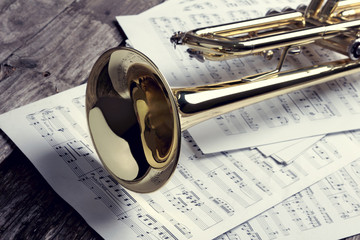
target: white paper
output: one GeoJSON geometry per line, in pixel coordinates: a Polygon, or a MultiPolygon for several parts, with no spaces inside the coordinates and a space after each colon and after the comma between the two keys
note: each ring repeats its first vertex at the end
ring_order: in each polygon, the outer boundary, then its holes
{"type": "Polygon", "coordinates": [[[15,143],[30,160],[57,193],[80,213],[89,224],[105,239],[119,239],[119,235],[125,239],[157,239],[161,238],[180,239],[174,236],[177,230],[170,224],[166,226],[158,221],[163,218],[150,208],[145,210],[131,194],[116,183],[102,167],[89,141],[84,108],[84,101],[85,85],[83,85],[16,110],[0,115],[0,127],[15,143]]]}
{"type": "MultiPolygon", "coordinates": [[[[311,136],[360,128],[360,99],[356,92],[360,90],[358,74],[334,81],[300,90],[240,109],[207,121],[189,129],[190,133],[204,153],[252,147],[311,136]]],[[[157,12],[153,16],[149,10],[145,15],[131,16],[120,16],[116,18],[135,48],[143,52],[155,62],[166,77],[171,86],[184,86],[205,84],[239,78],[256,72],[274,69],[277,63],[278,54],[270,62],[258,56],[251,56],[232,60],[217,62],[206,61],[200,62],[188,56],[185,46],[179,46],[175,49],[170,43],[169,38],[175,31],[185,31],[203,26],[262,16],[270,7],[279,8],[289,5],[295,7],[301,3],[297,1],[268,2],[246,1],[250,4],[240,8],[231,8],[228,1],[200,1],[199,3],[189,2],[183,5],[179,4],[167,11],[157,12]]],[[[311,65],[344,57],[319,47],[307,46],[301,55],[287,58],[284,69],[288,69],[311,65]]]]}
{"type": "MultiPolygon", "coordinates": [[[[171,180],[164,188],[154,193],[141,195],[127,192],[116,183],[101,166],[89,141],[84,112],[84,86],[74,89],[0,116],[0,126],[20,148],[57,192],[76,209],[95,230],[106,239],[124,238],[155,239],[211,239],[252,218],[251,222],[246,223],[219,238],[236,239],[236,234],[246,233],[250,237],[262,236],[269,239],[283,236],[263,227],[268,225],[266,214],[271,215],[277,225],[277,217],[285,220],[289,224],[297,219],[294,215],[278,215],[278,211],[306,215],[302,220],[307,223],[306,212],[299,211],[298,196],[312,192],[308,189],[283,202],[282,201],[350,163],[354,164],[360,154],[359,146],[353,142],[360,137],[357,132],[351,132],[328,136],[310,147],[288,166],[279,165],[270,159],[264,157],[256,150],[241,150],[203,155],[196,143],[202,143],[198,138],[195,143],[189,133],[185,132],[182,138],[183,144],[178,168],[171,180]],[[272,214],[277,207],[258,217],[254,217],[278,203],[281,207],[272,214]]],[[[137,27],[126,32],[133,46],[138,48],[140,40],[149,45],[142,50],[161,67],[172,86],[191,85],[221,81],[249,72],[249,66],[257,70],[269,69],[277,63],[248,58],[226,62],[200,64],[193,59],[189,63],[181,60],[187,58],[186,52],[172,50],[163,52],[164,45],[170,49],[168,39],[173,30],[183,30],[178,27],[189,27],[262,15],[271,6],[272,2],[264,1],[261,8],[250,1],[242,1],[250,4],[245,9],[235,10],[230,6],[238,1],[225,1],[215,2],[201,1],[195,2],[188,0],[171,5],[167,2],[152,11],[148,11],[142,16],[119,18],[122,23],[129,21],[135,24],[126,23],[128,28],[137,27]],[[177,14],[185,10],[195,21],[187,25],[177,14]],[[152,17],[154,13],[161,13],[167,9],[167,5],[173,7],[162,16],[152,17]],[[214,12],[214,6],[216,10],[225,9],[229,15],[214,12]],[[159,46],[151,44],[159,40],[163,42],[159,46]],[[157,32],[161,37],[153,35],[151,29],[157,32]],[[180,59],[173,62],[174,53],[180,59]],[[239,70],[234,75],[230,72],[234,69],[239,70]],[[193,72],[197,72],[198,77],[192,77],[193,72]],[[205,11],[213,12],[209,15],[205,15],[205,11]],[[137,35],[135,30],[143,34],[137,35]]],[[[323,87],[315,87],[294,93],[306,95],[306,100],[312,104],[312,111],[305,105],[295,105],[301,110],[307,109],[306,116],[314,119],[307,125],[302,122],[300,127],[310,131],[315,121],[327,126],[326,131],[334,131],[326,120],[335,108],[328,102],[324,103],[318,92],[323,92],[323,87]]],[[[270,129],[284,127],[282,140],[303,137],[292,132],[290,138],[288,125],[283,123],[287,120],[275,106],[278,99],[283,105],[289,95],[262,103],[257,107],[255,113],[264,111],[274,119],[262,119],[262,124],[270,129]]],[[[250,111],[245,108],[222,117],[234,121],[234,116],[245,120],[249,128],[255,130],[261,137],[272,141],[249,140],[247,144],[252,147],[264,142],[268,143],[281,140],[260,127],[250,111]]],[[[331,89],[346,88],[345,93],[338,98],[357,103],[356,96],[352,94],[358,84],[347,79],[342,79],[334,84],[325,85],[331,89]]],[[[354,213],[350,219],[332,217],[336,226],[343,227],[336,237],[344,237],[357,232],[354,219],[358,216],[354,213]]],[[[309,49],[297,59],[290,58],[291,65],[311,62],[309,55],[316,55],[315,60],[328,51],[309,49]]],[[[334,199],[331,194],[335,193],[347,200],[342,189],[328,190],[326,185],[316,191],[316,201],[325,202],[326,198],[319,196],[322,190],[329,199],[334,199]]],[[[308,236],[310,227],[297,229],[291,225],[293,230],[287,235],[287,229],[282,228],[285,237],[308,236]]],[[[322,223],[321,227],[311,229],[312,236],[327,237],[326,233],[328,225],[322,223]]],[[[337,202],[332,200],[337,209],[347,209],[349,201],[337,202]]],[[[351,117],[357,122],[357,108],[351,108],[349,103],[343,102],[354,113],[351,117]]],[[[231,131],[239,131],[238,124],[228,125],[231,131]]],[[[227,146],[228,136],[220,142],[227,146]]],[[[295,112],[286,110],[295,119],[295,112]]],[[[223,119],[213,119],[217,125],[223,119]]],[[[277,2],[282,8],[284,3],[289,1],[277,2]]],[[[207,147],[212,148],[211,144],[204,142],[207,147]]],[[[327,183],[332,177],[323,180],[327,183]]],[[[219,145],[219,136],[215,136],[219,145]]],[[[225,136],[229,131],[222,131],[225,136]]],[[[339,185],[334,182],[331,187],[339,185]]],[[[222,129],[227,129],[221,123],[222,129]]],[[[349,181],[350,185],[356,181],[349,181]]]]}
{"type": "Polygon", "coordinates": [[[299,155],[318,141],[322,138],[324,137],[324,135],[320,135],[320,136],[309,137],[295,140],[291,140],[283,142],[256,147],[256,149],[262,153],[264,155],[272,158],[278,162],[284,164],[288,164],[294,161],[299,155]]]}
{"type": "Polygon", "coordinates": [[[55,190],[78,211],[95,230],[107,240],[120,235],[154,240],[158,236],[167,234],[167,237],[194,239],[204,238],[211,239],[253,217],[349,163],[360,155],[359,148],[350,139],[348,134],[336,135],[325,138],[303,154],[294,163],[287,166],[278,165],[274,161],[265,158],[255,150],[236,151],[207,155],[203,155],[189,135],[184,134],[179,166],[170,181],[161,190],[154,193],[141,195],[127,192],[116,183],[100,165],[93,148],[89,142],[84,112],[84,85],[13,111],[0,116],[0,126],[32,162],[55,190]],[[151,226],[143,226],[145,222],[151,221],[151,226]]]}
{"type": "MultiPolygon", "coordinates": [[[[314,179],[316,174],[327,175],[330,170],[320,169],[329,163],[330,156],[340,156],[338,150],[335,146],[337,142],[350,142],[339,136],[333,139],[328,138],[317,144],[310,150],[305,153],[290,166],[284,167],[276,164],[270,159],[263,158],[257,151],[245,151],[219,154],[202,158],[200,152],[193,152],[197,147],[192,151],[183,145],[182,155],[187,151],[186,156],[192,161],[186,161],[182,158],[171,182],[158,192],[150,195],[151,199],[147,202],[158,202],[155,206],[162,206],[162,209],[170,209],[172,204],[180,209],[167,219],[192,221],[194,225],[201,227],[207,232],[212,231],[211,226],[215,229],[223,229],[242,221],[261,209],[266,209],[279,199],[284,197],[295,189],[300,185],[307,185],[307,177],[314,179]],[[213,212],[219,207],[230,216],[223,216],[220,211],[217,215],[213,212]],[[186,206],[194,210],[197,203],[199,205],[195,213],[186,211],[186,206]],[[195,198],[194,207],[190,204],[195,198]],[[177,206],[179,201],[185,204],[177,206]],[[212,200],[217,204],[205,201],[212,200]],[[208,213],[201,218],[203,213],[208,213]],[[171,202],[172,198],[175,203],[171,202]],[[211,209],[211,213],[207,212],[211,209]],[[203,223],[207,223],[204,227],[203,223]]],[[[165,214],[170,216],[173,212],[167,210],[165,214]]],[[[346,161],[346,156],[340,161],[346,161]]],[[[192,146],[193,142],[187,143],[192,146]]]]}
{"type": "Polygon", "coordinates": [[[239,239],[247,240],[256,239],[339,239],[360,233],[360,164],[360,158],[347,166],[310,187],[293,196],[253,219],[217,238],[217,240],[224,239],[232,240],[239,239]]]}

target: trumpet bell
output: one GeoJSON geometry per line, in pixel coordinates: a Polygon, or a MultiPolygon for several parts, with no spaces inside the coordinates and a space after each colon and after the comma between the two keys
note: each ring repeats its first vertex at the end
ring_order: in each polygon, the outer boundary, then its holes
{"type": "Polygon", "coordinates": [[[91,135],[95,148],[104,166],[117,181],[126,188],[138,192],[151,192],[161,187],[169,178],[176,167],[180,149],[180,124],[176,104],[173,98],[172,93],[165,79],[151,60],[136,50],[128,48],[116,48],[108,51],[101,56],[95,64],[90,74],[86,94],[86,112],[91,135]]]}
{"type": "Polygon", "coordinates": [[[155,191],[165,184],[176,168],[180,153],[181,131],[204,121],[239,108],[296,90],[355,73],[360,71],[360,19],[358,19],[360,2],[352,0],[339,0],[324,2],[324,0],[313,0],[306,9],[302,7],[297,11],[287,10],[280,14],[271,14],[267,17],[197,29],[185,33],[178,32],[170,39],[174,44],[187,45],[191,53],[209,60],[222,60],[249,55],[259,55],[270,56],[272,51],[282,49],[276,69],[224,82],[201,86],[171,89],[166,80],[154,63],[142,53],[134,49],[123,47],[108,50],[96,62],[89,76],[86,94],[86,109],[89,128],[95,148],[104,166],[115,179],[125,188],[142,193],[155,191]],[[282,66],[288,54],[295,54],[300,47],[308,44],[315,44],[343,54],[345,58],[316,65],[282,71],[282,66]]]}

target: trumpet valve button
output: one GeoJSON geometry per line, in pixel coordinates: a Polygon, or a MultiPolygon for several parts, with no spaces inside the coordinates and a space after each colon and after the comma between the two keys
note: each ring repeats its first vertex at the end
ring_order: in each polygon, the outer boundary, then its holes
{"type": "Polygon", "coordinates": [[[267,60],[271,60],[273,58],[274,54],[273,50],[268,50],[264,52],[264,58],[267,60]]]}
{"type": "Polygon", "coordinates": [[[358,60],[360,56],[360,39],[356,39],[349,47],[349,55],[350,59],[354,60],[358,60]]]}

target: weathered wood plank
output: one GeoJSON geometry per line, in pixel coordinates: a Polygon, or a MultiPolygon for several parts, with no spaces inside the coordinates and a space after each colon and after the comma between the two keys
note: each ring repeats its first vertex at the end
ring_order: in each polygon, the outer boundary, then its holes
{"type": "MultiPolygon", "coordinates": [[[[117,45],[122,39],[115,22],[114,15],[136,14],[158,3],[162,0],[110,0],[104,1],[76,0],[65,0],[61,2],[48,0],[5,0],[0,2],[0,113],[2,113],[85,82],[92,65],[100,53],[106,49],[117,45]]],[[[0,130],[0,160],[7,158],[0,166],[0,239],[102,239],[99,235],[88,226],[78,213],[77,213],[55,193],[42,177],[21,152],[11,144],[10,140],[0,130]]],[[[357,235],[351,240],[360,240],[357,235]]]]}
{"type": "Polygon", "coordinates": [[[99,235],[87,225],[80,215],[56,194],[32,165],[21,152],[17,148],[0,166],[0,174],[1,178],[0,191],[0,239],[50,239],[54,238],[61,239],[102,239],[99,235]]]}
{"type": "Polygon", "coordinates": [[[97,20],[101,21],[110,25],[117,25],[115,18],[115,16],[122,15],[133,15],[138,14],[152,7],[157,5],[165,0],[129,0],[115,1],[106,1],[106,3],[102,1],[87,1],[84,6],[85,8],[90,9],[97,20]]]}
{"type": "MultiPolygon", "coordinates": [[[[62,10],[52,10],[55,14],[59,12],[50,22],[35,29],[31,27],[31,31],[39,31],[30,38],[31,33],[22,35],[22,45],[13,36],[11,45],[22,46],[14,50],[1,65],[0,74],[0,97],[7,100],[0,103],[0,114],[29,103],[68,89],[81,83],[85,82],[92,66],[99,55],[107,49],[118,45],[123,39],[116,26],[115,15],[139,13],[159,3],[159,0],[119,1],[107,1],[106,3],[99,1],[87,1],[75,1],[67,6],[51,6],[62,10]]],[[[23,5],[16,1],[3,8],[5,13],[0,15],[0,19],[17,14],[18,7],[8,7],[14,5],[23,5]]],[[[36,5],[25,5],[32,14],[24,16],[31,18],[44,14],[42,10],[38,13],[34,12],[42,5],[35,1],[36,5]]],[[[12,148],[0,137],[0,146],[6,146],[4,151],[0,153],[0,162],[8,156],[12,148]]],[[[48,1],[43,1],[46,6],[48,1]]],[[[51,18],[46,15],[46,19],[51,18]]]]}
{"type": "MultiPolygon", "coordinates": [[[[7,59],[6,63],[18,70],[0,83],[0,88],[2,88],[2,84],[15,84],[28,89],[33,89],[29,84],[40,85],[47,83],[51,83],[61,91],[66,89],[59,89],[62,85],[68,88],[79,84],[85,80],[90,70],[96,59],[105,49],[115,46],[121,41],[121,37],[117,30],[95,19],[90,11],[83,9],[80,4],[74,3],[60,14],[35,37],[28,41],[28,45],[16,51],[7,59]]],[[[0,111],[4,110],[4,103],[3,107],[0,111]]],[[[52,95],[55,91],[52,89],[52,95]]],[[[43,94],[41,97],[47,96],[43,94]]]]}
{"type": "MultiPolygon", "coordinates": [[[[0,113],[2,113],[85,82],[92,65],[101,52],[108,48],[118,45],[122,38],[116,26],[114,15],[130,8],[130,13],[136,13],[140,12],[158,1],[130,1],[108,0],[106,5],[98,1],[72,1],[68,4],[53,3],[49,0],[38,1],[34,0],[23,1],[19,0],[9,0],[0,2],[0,26],[1,32],[0,39],[3,40],[7,33],[12,32],[10,38],[0,46],[1,55],[0,60],[0,113]],[[41,16],[41,11],[37,12],[44,5],[55,7],[45,17],[41,16]],[[7,17],[20,14],[16,26],[7,17]],[[30,25],[22,23],[28,16],[30,25]],[[16,32],[9,26],[17,27],[16,32]],[[8,29],[3,31],[3,25],[8,29]]],[[[0,131],[0,160],[6,158],[5,162],[0,165],[0,239],[102,239],[99,235],[89,227],[81,217],[53,191],[27,159],[17,148],[12,152],[14,147],[4,133],[0,131]]]]}
{"type": "Polygon", "coordinates": [[[1,129],[0,130],[0,165],[5,158],[10,155],[14,148],[15,147],[13,143],[1,129]]]}
{"type": "Polygon", "coordinates": [[[3,62],[12,52],[26,44],[26,41],[30,39],[35,35],[55,17],[66,8],[74,0],[54,1],[28,0],[9,0],[0,2],[0,43],[0,62],[3,62]]]}
{"type": "Polygon", "coordinates": [[[92,12],[91,15],[97,20],[110,26],[115,26],[115,15],[136,14],[140,13],[143,11],[162,2],[164,0],[141,0],[135,1],[131,0],[113,1],[76,1],[72,0],[54,1],[28,0],[8,0],[0,2],[0,43],[0,62],[2,62],[6,59],[17,49],[27,45],[27,41],[35,36],[49,24],[51,24],[54,19],[72,3],[76,3],[78,7],[92,12]]]}

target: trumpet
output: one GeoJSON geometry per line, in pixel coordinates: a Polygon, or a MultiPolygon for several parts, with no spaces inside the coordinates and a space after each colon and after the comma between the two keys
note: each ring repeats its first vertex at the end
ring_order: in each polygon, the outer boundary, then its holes
{"type": "Polygon", "coordinates": [[[89,76],[86,93],[86,112],[91,137],[98,155],[104,166],[117,182],[127,189],[137,192],[146,193],[157,190],[167,182],[175,170],[179,159],[181,140],[181,132],[199,123],[217,116],[254,103],[296,90],[355,73],[359,71],[360,43],[359,36],[360,21],[358,17],[360,10],[360,1],[349,0],[337,1],[312,0],[308,6],[300,6],[295,10],[287,9],[281,12],[270,12],[265,17],[197,29],[186,32],[176,32],[169,40],[175,45],[186,45],[190,55],[207,60],[222,60],[250,55],[261,55],[270,60],[274,51],[280,50],[281,54],[277,65],[274,70],[243,77],[240,79],[194,87],[171,88],[157,66],[146,56],[134,48],[120,47],[111,49],[102,54],[94,65],[89,76]],[[342,54],[345,58],[312,66],[288,70],[281,70],[287,55],[298,53],[303,45],[316,44],[342,54]]]}

